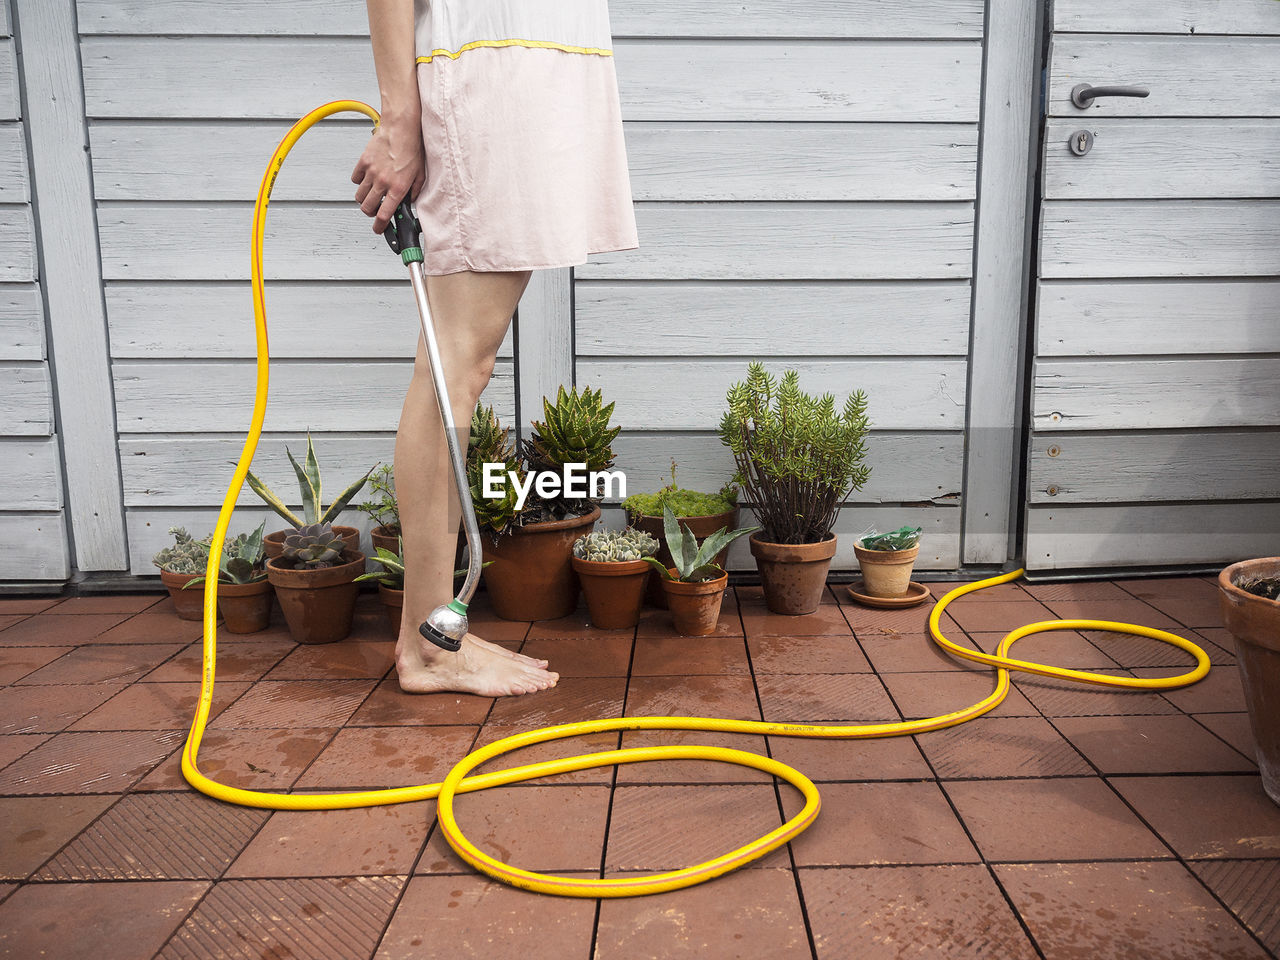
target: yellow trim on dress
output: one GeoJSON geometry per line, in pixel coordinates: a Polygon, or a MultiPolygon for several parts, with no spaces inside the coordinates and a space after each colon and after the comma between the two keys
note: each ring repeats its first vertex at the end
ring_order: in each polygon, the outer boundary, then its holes
{"type": "Polygon", "coordinates": [[[427,63],[437,56],[443,56],[456,60],[460,54],[467,50],[482,47],[497,47],[520,46],[534,48],[549,48],[571,53],[605,56],[612,56],[612,51],[608,49],[576,46],[547,41],[520,39],[506,39],[502,40],[486,40],[469,42],[453,52],[443,49],[432,50],[431,55],[416,57],[416,63],[427,63]]]}

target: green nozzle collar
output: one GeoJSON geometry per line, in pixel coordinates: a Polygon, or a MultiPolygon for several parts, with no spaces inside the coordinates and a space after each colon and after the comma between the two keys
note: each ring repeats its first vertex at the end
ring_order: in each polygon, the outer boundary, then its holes
{"type": "Polygon", "coordinates": [[[424,260],[422,249],[419,247],[410,247],[405,249],[401,253],[402,261],[406,266],[413,262],[423,262],[424,260]]]}
{"type": "Polygon", "coordinates": [[[467,605],[462,603],[459,599],[455,598],[447,604],[447,608],[460,615],[465,616],[467,612],[467,605]]]}

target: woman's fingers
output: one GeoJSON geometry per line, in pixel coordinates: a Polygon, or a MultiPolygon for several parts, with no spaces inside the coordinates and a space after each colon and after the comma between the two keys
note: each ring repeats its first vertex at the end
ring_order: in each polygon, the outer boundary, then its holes
{"type": "Polygon", "coordinates": [[[386,228],[394,214],[403,196],[396,196],[392,194],[387,194],[377,211],[373,227],[375,233],[382,233],[386,228]]]}

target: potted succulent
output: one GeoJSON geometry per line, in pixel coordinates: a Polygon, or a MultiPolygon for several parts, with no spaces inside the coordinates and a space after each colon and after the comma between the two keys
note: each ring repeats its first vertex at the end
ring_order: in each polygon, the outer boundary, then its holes
{"type": "Polygon", "coordinates": [[[715,632],[727,581],[727,572],[712,560],[718,552],[738,537],[759,530],[758,526],[729,530],[725,528],[713,533],[699,546],[693,533],[679,523],[668,505],[664,510],[664,529],[666,544],[674,562],[670,568],[651,556],[643,560],[658,570],[677,632],[686,636],[706,636],[715,632]]]}
{"type": "Polygon", "coordinates": [[[200,593],[184,592],[183,588],[195,578],[202,577],[208,567],[209,543],[192,538],[184,527],[176,526],[169,528],[167,532],[176,539],[174,544],[159,551],[152,557],[152,563],[160,569],[161,580],[173,600],[178,618],[185,620],[203,620],[203,597],[200,593]]]}
{"type": "Polygon", "coordinates": [[[795,615],[812,613],[819,605],[837,540],[833,530],[841,504],[867,481],[871,469],[863,463],[868,425],[865,394],[859,390],[849,396],[838,414],[832,394],[811,397],[799,389],[797,370],[786,370],[779,385],[760,362],[751,362],[746,381],[732,385],[727,394],[728,407],[720,423],[720,440],[731,449],[738,468],[732,481],[742,487],[763,529],[748,540],[760,574],[765,602],[771,612],[795,615]]]}
{"type": "Polygon", "coordinates": [[[1232,634],[1251,727],[1255,741],[1257,761],[1264,791],[1275,803],[1280,804],[1280,556],[1247,560],[1230,565],[1220,572],[1218,580],[1220,609],[1226,629],[1232,634]]]}
{"type": "MultiPolygon", "coordinates": [[[[286,453],[297,474],[304,515],[301,519],[287,508],[281,499],[249,470],[245,481],[268,505],[291,524],[291,528],[274,532],[264,537],[264,549],[269,559],[282,556],[282,543],[290,533],[308,525],[332,523],[364,485],[374,468],[339,494],[326,510],[321,512],[321,477],[310,434],[308,429],[305,465],[300,465],[286,446],[286,453]]],[[[358,553],[360,544],[359,528],[349,526],[334,526],[333,530],[345,540],[349,551],[358,553]]]]}
{"type": "Polygon", "coordinates": [[[370,537],[375,549],[380,547],[399,553],[398,544],[401,528],[397,501],[395,495],[393,465],[379,462],[369,476],[368,483],[376,497],[358,505],[358,509],[368,514],[374,524],[371,530],[370,537]]]}
{"type": "Polygon", "coordinates": [[[658,552],[659,542],[643,530],[628,527],[622,531],[610,530],[594,531],[578,538],[573,544],[571,563],[581,582],[592,624],[603,629],[627,628],[637,626],[650,570],[644,558],[653,556],[658,552]]]}
{"type": "Polygon", "coordinates": [[[868,597],[889,599],[907,597],[911,584],[912,571],[919,552],[919,544],[922,528],[907,525],[886,533],[878,533],[872,528],[859,537],[853,546],[861,571],[865,593],[868,597]]]}
{"type": "Polygon", "coordinates": [[[537,620],[564,617],[576,608],[581,587],[571,565],[572,543],[601,516],[597,498],[572,496],[557,484],[557,492],[545,495],[530,486],[526,502],[520,505],[509,471],[523,484],[531,474],[553,473],[563,480],[567,464],[581,465],[587,473],[606,470],[615,460],[610,444],[622,428],[609,426],[615,403],[603,404],[600,390],[559,387],[555,404],[543,397],[544,421],[533,421],[531,436],[522,442],[520,455],[514,454],[491,409],[473,417],[473,442],[468,449],[468,475],[478,522],[490,532],[483,542],[484,558],[492,563],[483,576],[496,615],[508,620],[537,620]],[[484,496],[483,473],[485,463],[501,464],[504,479],[495,498],[484,496]]]}
{"type": "MultiPolygon", "coordinates": [[[[262,545],[265,520],[253,533],[239,535],[223,544],[218,581],[217,598],[219,611],[224,620],[224,628],[230,633],[245,634],[258,632],[269,627],[274,594],[265,569],[265,556],[262,545]]],[[[190,590],[203,585],[206,578],[203,572],[189,581],[182,589],[190,590]]],[[[206,554],[212,547],[212,537],[206,545],[206,554]]],[[[203,591],[199,591],[199,596],[203,602],[203,591]]]]}
{"type": "MultiPolygon", "coordinates": [[[[676,482],[676,461],[671,461],[671,482],[654,493],[639,493],[628,496],[621,502],[630,524],[656,538],[663,537],[664,509],[668,504],[682,526],[690,529],[700,543],[713,532],[722,528],[735,529],[738,521],[737,489],[730,483],[724,484],[717,493],[708,493],[679,487],[676,482]]],[[[648,579],[647,598],[654,606],[666,608],[665,593],[657,576],[648,579]]],[[[669,567],[673,559],[668,552],[665,543],[660,543],[657,558],[669,567]]],[[[727,548],[714,559],[722,568],[726,561],[727,548]]]]}
{"type": "MultiPolygon", "coordinates": [[[[403,546],[401,538],[397,537],[396,542],[397,549],[393,551],[381,546],[375,548],[376,556],[370,559],[381,566],[382,570],[362,574],[354,578],[356,582],[374,580],[378,582],[379,597],[383,604],[393,633],[398,635],[402,617],[404,582],[403,546]]],[[[463,567],[454,571],[454,586],[456,592],[461,580],[467,574],[467,568],[463,567]]]]}
{"type": "Polygon", "coordinates": [[[354,580],[364,571],[365,555],[350,548],[345,538],[327,522],[306,525],[286,535],[280,557],[268,557],[267,576],[274,587],[292,637],[296,642],[312,644],[333,642],[344,638],[350,634],[359,587],[354,580]]]}

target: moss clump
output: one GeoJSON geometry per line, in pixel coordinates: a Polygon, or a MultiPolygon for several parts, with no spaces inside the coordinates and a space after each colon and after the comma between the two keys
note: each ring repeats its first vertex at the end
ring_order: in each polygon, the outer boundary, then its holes
{"type": "Polygon", "coordinates": [[[663,516],[665,507],[669,507],[676,518],[722,514],[732,510],[736,505],[736,490],[728,484],[715,494],[701,492],[671,485],[663,488],[656,493],[631,495],[623,501],[623,506],[630,516],[663,516]]]}

